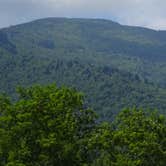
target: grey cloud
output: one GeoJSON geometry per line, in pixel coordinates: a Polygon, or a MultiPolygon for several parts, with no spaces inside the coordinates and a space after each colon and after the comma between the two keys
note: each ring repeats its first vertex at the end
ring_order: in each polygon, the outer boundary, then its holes
{"type": "Polygon", "coordinates": [[[8,26],[12,24],[16,24],[29,21],[40,18],[45,17],[76,17],[97,18],[101,18],[112,19],[119,22],[123,24],[143,26],[158,29],[166,29],[166,1],[158,0],[0,0],[0,27],[8,26]]]}

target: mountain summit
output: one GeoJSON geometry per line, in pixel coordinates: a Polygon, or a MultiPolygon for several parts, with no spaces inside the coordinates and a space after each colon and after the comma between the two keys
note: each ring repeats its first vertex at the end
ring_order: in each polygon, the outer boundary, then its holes
{"type": "Polygon", "coordinates": [[[56,81],[58,85],[70,85],[82,91],[88,96],[87,105],[91,104],[98,112],[102,112],[103,116],[111,115],[118,110],[126,106],[132,107],[134,104],[138,107],[147,106],[161,110],[166,108],[166,56],[166,31],[159,31],[138,27],[124,26],[108,20],[98,19],[78,19],[56,18],[46,18],[23,24],[6,28],[0,30],[0,76],[1,80],[0,85],[1,92],[5,92],[14,94],[14,90],[15,86],[20,85],[28,86],[34,83],[40,83],[45,84],[56,81]]]}

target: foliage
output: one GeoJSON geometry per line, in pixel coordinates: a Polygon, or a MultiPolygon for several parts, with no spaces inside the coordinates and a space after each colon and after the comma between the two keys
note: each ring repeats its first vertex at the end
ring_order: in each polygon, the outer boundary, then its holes
{"type": "Polygon", "coordinates": [[[130,27],[120,25],[111,21],[94,19],[76,19],[54,18],[48,18],[0,30],[0,92],[5,92],[16,98],[15,89],[16,85],[29,86],[35,83],[46,84],[56,82],[58,86],[64,85],[73,87],[86,94],[86,105],[92,106],[95,111],[99,113],[102,119],[111,120],[122,108],[135,106],[138,108],[147,108],[158,109],[161,113],[166,107],[166,91],[165,87],[166,79],[166,57],[165,55],[166,49],[165,45],[166,41],[166,32],[159,32],[142,28],[130,27]]]}
{"type": "Polygon", "coordinates": [[[118,116],[116,124],[116,128],[113,135],[113,141],[115,148],[115,149],[118,154],[118,160],[120,160],[121,165],[133,165],[154,166],[159,165],[159,166],[163,165],[164,166],[166,161],[166,150],[165,146],[166,142],[166,133],[165,135],[166,127],[166,119],[163,115],[159,115],[156,113],[151,113],[147,114],[147,112],[143,112],[142,110],[135,110],[137,109],[130,110],[126,109],[128,110],[125,110],[118,116]]]}
{"type": "Polygon", "coordinates": [[[0,147],[1,157],[1,165],[44,165],[78,165],[79,159],[77,162],[76,152],[78,141],[89,132],[94,124],[95,116],[90,110],[83,110],[82,95],[74,90],[63,88],[60,89],[53,85],[44,88],[37,86],[33,87],[29,89],[19,89],[20,98],[15,104],[11,104],[8,100],[1,100],[1,115],[0,119],[1,139],[0,147]]]}
{"type": "Polygon", "coordinates": [[[144,111],[135,109],[127,109],[121,112],[112,123],[105,122],[97,123],[96,114],[91,110],[85,108],[82,95],[73,89],[65,88],[66,87],[59,88],[55,85],[43,86],[34,86],[30,88],[18,88],[19,97],[17,101],[13,103],[7,96],[0,96],[0,165],[5,166],[53,166],[57,165],[62,166],[131,166],[164,166],[166,161],[166,117],[152,111],[144,111]]]}

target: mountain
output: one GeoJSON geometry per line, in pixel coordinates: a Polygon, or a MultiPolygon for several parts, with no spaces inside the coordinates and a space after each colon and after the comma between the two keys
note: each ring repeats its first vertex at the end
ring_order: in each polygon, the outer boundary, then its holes
{"type": "Polygon", "coordinates": [[[138,27],[124,26],[108,20],[96,19],[78,19],[56,18],[47,18],[28,23],[6,28],[0,30],[0,91],[14,95],[14,88],[18,85],[28,86],[35,83],[48,84],[46,83],[55,82],[59,85],[69,85],[83,91],[87,97],[87,105],[90,105],[104,117],[109,118],[122,108],[135,106],[139,107],[156,108],[163,112],[166,108],[166,35],[166,31],[159,31],[138,27]]]}

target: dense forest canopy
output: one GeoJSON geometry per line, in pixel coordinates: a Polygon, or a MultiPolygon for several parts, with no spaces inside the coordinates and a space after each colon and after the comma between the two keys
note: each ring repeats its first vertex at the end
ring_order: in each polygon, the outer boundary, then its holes
{"type": "Polygon", "coordinates": [[[123,26],[117,23],[111,21],[100,19],[77,19],[55,18],[48,18],[6,28],[0,30],[0,93],[3,93],[0,97],[0,165],[3,166],[165,166],[166,160],[166,57],[166,32],[137,27],[123,26]],[[16,92],[14,88],[21,85],[16,92]],[[58,83],[56,85],[52,84],[54,82],[58,83]],[[31,86],[38,83],[39,85],[31,86]]]}
{"type": "Polygon", "coordinates": [[[28,86],[36,83],[45,84],[57,82],[58,86],[65,85],[73,87],[83,92],[86,96],[86,105],[93,107],[96,112],[98,112],[103,119],[111,119],[117,112],[125,107],[130,107],[135,106],[138,108],[145,108],[158,109],[162,114],[166,107],[166,54],[166,31],[156,31],[144,28],[124,26],[111,21],[99,19],[76,19],[54,18],[47,18],[20,25],[2,29],[0,31],[0,92],[4,92],[9,94],[15,99],[17,98],[14,90],[17,85],[28,86]]]}
{"type": "Polygon", "coordinates": [[[47,86],[35,86],[28,88],[18,88],[18,101],[12,102],[7,96],[1,95],[0,100],[0,165],[4,166],[88,166],[165,166],[166,160],[166,120],[165,116],[161,115],[150,110],[151,111],[132,109],[126,109],[120,113],[112,123],[103,122],[98,124],[96,113],[85,107],[82,94],[73,89],[70,89],[65,87],[59,88],[54,85],[49,85],[47,86]]]}

